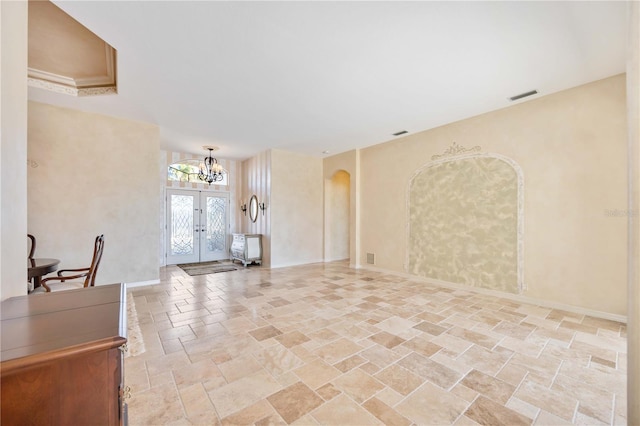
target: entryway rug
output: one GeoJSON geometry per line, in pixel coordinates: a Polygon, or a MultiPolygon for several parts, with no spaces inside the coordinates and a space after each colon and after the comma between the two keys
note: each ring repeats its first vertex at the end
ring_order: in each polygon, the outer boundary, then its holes
{"type": "Polygon", "coordinates": [[[232,264],[228,261],[212,261],[214,262],[191,263],[186,264],[182,264],[176,265],[185,271],[188,275],[193,276],[203,275],[216,273],[234,271],[238,269],[232,264]]]}

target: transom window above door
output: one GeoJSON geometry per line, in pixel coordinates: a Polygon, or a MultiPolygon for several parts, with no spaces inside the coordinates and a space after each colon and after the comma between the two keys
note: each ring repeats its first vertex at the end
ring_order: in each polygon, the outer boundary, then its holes
{"type": "MultiPolygon", "coordinates": [[[[200,180],[198,176],[200,172],[202,160],[198,159],[184,159],[168,166],[167,175],[167,179],[170,181],[184,182],[207,183],[200,180]]],[[[222,176],[222,180],[214,182],[217,185],[228,186],[228,172],[223,169],[222,176]]]]}

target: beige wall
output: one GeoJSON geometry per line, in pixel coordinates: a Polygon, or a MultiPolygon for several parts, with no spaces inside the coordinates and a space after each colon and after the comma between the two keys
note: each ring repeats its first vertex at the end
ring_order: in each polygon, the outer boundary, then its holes
{"type": "Polygon", "coordinates": [[[430,160],[433,155],[441,154],[455,142],[464,147],[480,145],[482,153],[495,153],[512,159],[521,166],[524,176],[524,295],[531,297],[621,315],[626,315],[626,219],[615,215],[618,210],[625,210],[627,204],[625,75],[620,75],[503,109],[361,150],[361,247],[360,262],[365,264],[366,253],[376,253],[376,267],[403,272],[407,244],[406,225],[406,189],[411,175],[430,160]],[[382,164],[386,173],[379,173],[382,164]]]}
{"type": "Polygon", "coordinates": [[[1,200],[0,219],[1,224],[0,261],[1,299],[27,294],[27,273],[25,265],[27,245],[26,239],[27,227],[26,169],[27,151],[27,87],[26,80],[27,58],[27,1],[12,2],[2,1],[0,5],[0,51],[1,55],[0,68],[0,158],[1,166],[0,189],[1,200]]]}
{"type": "Polygon", "coordinates": [[[323,176],[322,159],[285,151],[271,150],[271,192],[268,207],[271,219],[271,267],[279,267],[317,262],[321,262],[323,257],[323,176]]]}
{"type": "Polygon", "coordinates": [[[157,178],[159,158],[159,129],[153,125],[57,107],[29,101],[28,140],[28,157],[38,166],[28,168],[28,231],[37,237],[37,256],[60,258],[62,268],[86,267],[90,263],[95,235],[105,234],[105,249],[96,284],[151,281],[159,278],[158,246],[159,242],[158,222],[161,213],[158,209],[161,196],[157,178]]]}

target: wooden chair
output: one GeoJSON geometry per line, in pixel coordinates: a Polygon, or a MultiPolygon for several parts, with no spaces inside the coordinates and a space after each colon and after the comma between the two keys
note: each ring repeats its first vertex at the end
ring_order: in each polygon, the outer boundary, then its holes
{"type": "MultiPolygon", "coordinates": [[[[35,266],[34,260],[34,256],[36,247],[36,240],[34,236],[30,234],[27,234],[28,240],[28,247],[27,245],[28,252],[28,256],[29,266],[35,266]]],[[[37,278],[33,276],[27,283],[27,292],[31,292],[34,288],[36,284],[37,278]]]]}
{"type": "Polygon", "coordinates": [[[34,236],[30,234],[27,234],[28,240],[29,238],[28,245],[28,260],[33,260],[35,252],[36,246],[36,240],[34,236]]]}
{"type": "Polygon", "coordinates": [[[33,293],[40,292],[48,292],[83,288],[95,285],[95,280],[102,255],[104,247],[104,236],[100,235],[96,237],[95,242],[92,261],[90,266],[86,268],[72,269],[64,269],[57,272],[57,277],[44,278],[41,282],[41,286],[35,289],[33,293]],[[84,281],[78,281],[66,282],[69,280],[79,279],[84,277],[84,281]],[[67,273],[74,273],[71,275],[64,275],[67,273]]]}

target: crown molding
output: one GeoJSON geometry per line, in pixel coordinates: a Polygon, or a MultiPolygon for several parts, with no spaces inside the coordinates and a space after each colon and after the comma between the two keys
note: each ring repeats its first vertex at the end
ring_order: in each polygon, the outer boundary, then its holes
{"type": "Polygon", "coordinates": [[[73,96],[91,96],[117,93],[116,76],[116,51],[112,47],[105,43],[106,66],[104,75],[93,76],[81,78],[73,78],[28,67],[28,84],[29,86],[73,96]]]}
{"type": "Polygon", "coordinates": [[[29,86],[63,94],[80,97],[85,96],[91,96],[113,94],[117,94],[117,89],[115,86],[105,87],[100,87],[80,88],[70,87],[66,85],[29,77],[27,82],[29,86]]]}

